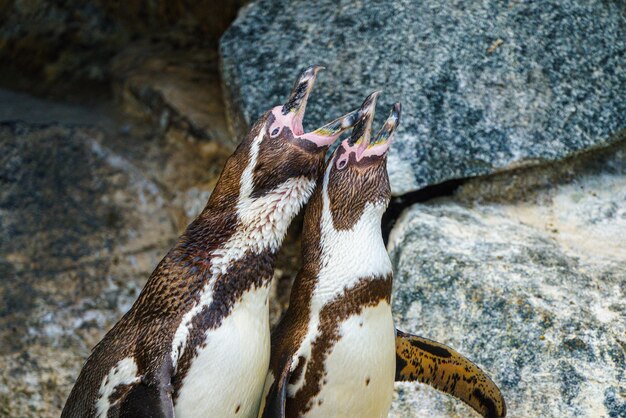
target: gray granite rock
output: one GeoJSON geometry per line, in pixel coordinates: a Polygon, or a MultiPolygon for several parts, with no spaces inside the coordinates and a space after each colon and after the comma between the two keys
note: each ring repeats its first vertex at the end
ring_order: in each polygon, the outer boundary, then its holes
{"type": "Polygon", "coordinates": [[[376,89],[385,89],[379,104],[379,122],[386,116],[388,105],[397,100],[403,103],[403,117],[390,158],[389,168],[393,192],[397,195],[450,179],[486,174],[521,165],[561,159],[578,151],[611,143],[626,126],[626,8],[623,1],[582,0],[552,0],[540,2],[497,1],[464,1],[444,2],[436,0],[350,1],[258,0],[245,7],[221,40],[222,73],[230,121],[239,135],[267,108],[284,100],[299,69],[314,63],[326,64],[329,70],[321,76],[305,119],[305,126],[314,127],[359,105],[365,95],[376,89]]]}
{"type": "MultiPolygon", "coordinates": [[[[390,235],[389,249],[395,270],[393,310],[398,328],[447,343],[482,366],[500,387],[506,399],[510,416],[583,417],[625,417],[626,410],[626,143],[612,148],[599,159],[587,156],[584,161],[567,163],[563,167],[528,170],[520,174],[526,179],[482,179],[454,197],[408,208],[390,235]],[[531,188],[511,196],[509,186],[523,187],[524,182],[531,188]]],[[[391,416],[465,417],[470,415],[469,408],[423,385],[399,384],[391,416]]]]}

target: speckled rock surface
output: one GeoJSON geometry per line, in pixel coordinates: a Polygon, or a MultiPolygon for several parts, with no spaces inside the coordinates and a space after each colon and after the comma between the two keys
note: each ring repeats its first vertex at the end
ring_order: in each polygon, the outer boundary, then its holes
{"type": "MultiPolygon", "coordinates": [[[[626,417],[626,143],[596,157],[591,155],[555,168],[543,168],[473,182],[455,196],[408,209],[392,231],[389,248],[395,271],[394,294],[394,315],[398,328],[449,344],[481,365],[501,388],[507,402],[509,416],[626,417]]],[[[466,406],[423,385],[400,384],[390,416],[466,417],[470,414],[466,406]]]]}
{"type": "Polygon", "coordinates": [[[0,120],[0,417],[57,417],[81,366],[93,347],[131,305],[151,272],[178,234],[203,207],[223,164],[224,152],[213,142],[196,143],[169,137],[173,132],[163,134],[132,119],[120,120],[85,107],[52,102],[0,90],[0,120]]]}
{"type": "Polygon", "coordinates": [[[239,133],[264,110],[284,100],[299,69],[315,63],[327,64],[328,70],[321,76],[305,118],[305,126],[312,128],[359,105],[367,93],[382,88],[378,118],[382,122],[392,101],[402,101],[403,117],[390,158],[389,168],[393,193],[398,195],[446,180],[485,174],[517,166],[558,159],[588,148],[604,145],[616,138],[612,135],[625,128],[626,100],[626,7],[624,2],[593,0],[552,0],[543,2],[402,0],[385,2],[259,0],[244,8],[221,40],[222,71],[230,121],[239,133]]]}

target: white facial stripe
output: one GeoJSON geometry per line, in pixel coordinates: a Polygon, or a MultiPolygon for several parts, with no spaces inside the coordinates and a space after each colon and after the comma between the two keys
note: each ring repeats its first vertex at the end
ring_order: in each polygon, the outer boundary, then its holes
{"type": "Polygon", "coordinates": [[[110,405],[109,398],[117,386],[122,385],[127,385],[136,383],[140,380],[140,376],[137,376],[138,369],[135,361],[132,357],[128,357],[121,360],[110,370],[108,374],[101,383],[98,395],[99,395],[96,405],[97,410],[96,414],[98,418],[106,418],[110,405]]]}
{"type": "MultiPolygon", "coordinates": [[[[330,200],[328,194],[328,187],[329,175],[333,165],[328,165],[324,176],[322,193],[323,201],[320,244],[322,251],[318,279],[312,295],[310,318],[307,333],[298,352],[294,357],[301,356],[310,359],[311,351],[311,343],[319,336],[319,314],[323,307],[331,301],[343,294],[346,288],[350,288],[357,284],[360,279],[367,277],[384,277],[392,273],[392,266],[382,238],[380,219],[385,209],[384,205],[367,204],[359,221],[349,230],[339,231],[334,228],[330,207],[330,200]]],[[[306,365],[298,382],[288,386],[289,395],[292,396],[305,384],[306,365]]]]}
{"type": "Polygon", "coordinates": [[[239,214],[239,207],[241,200],[249,198],[253,190],[254,184],[253,180],[254,170],[256,166],[260,145],[265,135],[265,128],[263,127],[253,141],[250,147],[248,164],[242,173],[242,176],[240,180],[240,192],[239,201],[237,207],[239,214]]]}
{"type": "Polygon", "coordinates": [[[210,256],[211,276],[202,289],[198,303],[184,315],[176,331],[172,344],[172,363],[177,370],[178,359],[185,349],[193,318],[213,302],[213,287],[216,279],[227,272],[230,265],[236,260],[241,259],[248,251],[258,254],[267,250],[277,251],[293,218],[312,194],[315,185],[315,181],[304,177],[290,178],[266,195],[258,198],[252,198],[253,184],[253,172],[256,165],[260,144],[264,136],[263,129],[251,144],[249,162],[242,174],[239,199],[236,207],[240,224],[235,232],[223,246],[213,251],[210,256]]]}

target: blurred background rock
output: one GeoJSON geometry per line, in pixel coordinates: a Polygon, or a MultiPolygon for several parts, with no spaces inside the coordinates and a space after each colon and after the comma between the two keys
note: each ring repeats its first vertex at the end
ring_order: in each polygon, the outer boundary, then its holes
{"type": "MultiPolygon", "coordinates": [[[[95,344],[133,302],[155,265],[206,201],[226,158],[258,113],[283,100],[300,68],[316,63],[326,64],[310,103],[304,125],[311,128],[358,105],[367,93],[383,87],[378,115],[381,120],[394,100],[403,102],[403,119],[389,164],[394,196],[383,225],[396,273],[394,315],[400,328],[450,344],[483,366],[504,391],[511,416],[626,416],[626,4],[622,1],[361,1],[357,2],[264,0],[252,1],[78,1],[0,0],[0,416],[57,417],[81,366],[95,344]]],[[[472,413],[463,405],[422,385],[400,384],[390,416],[464,417],[472,413]]],[[[287,239],[277,266],[272,309],[273,322],[285,306],[298,259],[297,221],[287,239]]]]}
{"type": "Polygon", "coordinates": [[[236,14],[241,1],[174,2],[170,1],[98,2],[36,1],[0,1],[0,417],[57,417],[82,364],[101,337],[131,305],[149,275],[184,227],[204,206],[229,150],[220,144],[233,144],[226,127],[217,62],[217,41],[236,14]]]}

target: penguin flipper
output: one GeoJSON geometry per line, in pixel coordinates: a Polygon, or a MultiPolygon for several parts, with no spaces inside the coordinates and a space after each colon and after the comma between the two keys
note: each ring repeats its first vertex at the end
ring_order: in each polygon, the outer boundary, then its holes
{"type": "Polygon", "coordinates": [[[500,390],[484,371],[468,359],[449,347],[431,340],[409,334],[396,329],[396,381],[419,381],[458,398],[470,406],[484,417],[506,417],[506,404],[500,390]]]}
{"type": "Polygon", "coordinates": [[[285,418],[286,416],[285,407],[286,409],[287,387],[291,372],[292,360],[290,355],[282,362],[283,366],[280,375],[270,388],[267,398],[266,404],[261,418],[285,418]]]}
{"type": "Polygon", "coordinates": [[[114,415],[121,417],[146,418],[174,418],[174,410],[171,395],[171,391],[154,385],[149,385],[143,382],[141,382],[133,387],[119,403],[119,413],[114,415]]]}

